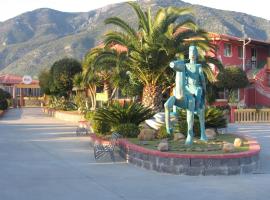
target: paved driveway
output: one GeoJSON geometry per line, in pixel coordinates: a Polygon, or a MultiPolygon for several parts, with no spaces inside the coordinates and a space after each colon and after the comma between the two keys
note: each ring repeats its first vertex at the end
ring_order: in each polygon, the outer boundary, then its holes
{"type": "Polygon", "coordinates": [[[0,119],[0,200],[98,200],[119,200],[123,199],[134,200],[165,200],[184,199],[193,200],[197,199],[206,200],[270,200],[270,124],[241,126],[230,126],[230,130],[249,134],[257,138],[262,144],[261,164],[257,174],[232,176],[225,176],[195,177],[160,174],[152,171],[148,171],[125,163],[95,162],[93,156],[93,151],[90,149],[87,137],[76,137],[74,133],[75,125],[57,120],[47,117],[41,113],[40,109],[35,108],[27,108],[23,109],[11,109],[4,117],[0,119]]]}

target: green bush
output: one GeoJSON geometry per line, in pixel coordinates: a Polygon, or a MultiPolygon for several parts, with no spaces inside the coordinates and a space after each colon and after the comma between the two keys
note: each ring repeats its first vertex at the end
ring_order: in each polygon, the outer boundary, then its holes
{"type": "MultiPolygon", "coordinates": [[[[205,111],[205,127],[208,128],[223,128],[227,126],[227,121],[226,119],[223,111],[217,108],[213,107],[207,107],[205,111]]],[[[180,132],[185,135],[187,134],[187,129],[186,114],[186,110],[182,109],[181,108],[178,112],[179,117],[178,120],[178,124],[176,125],[180,132]]],[[[200,136],[200,127],[199,120],[197,115],[194,115],[194,125],[193,129],[195,137],[200,136]]]]}
{"type": "Polygon", "coordinates": [[[144,107],[142,104],[138,103],[127,103],[123,105],[122,105],[118,103],[114,103],[107,107],[99,108],[96,112],[94,116],[94,120],[101,121],[102,121],[109,124],[113,127],[117,127],[121,124],[132,124],[139,125],[139,124],[147,119],[151,118],[153,115],[152,109],[144,107]]]}
{"type": "Polygon", "coordinates": [[[11,98],[11,97],[10,93],[7,92],[0,88],[0,110],[6,110],[9,106],[8,102],[11,98]]]}
{"type": "Polygon", "coordinates": [[[49,107],[58,110],[70,111],[77,110],[77,106],[73,102],[68,100],[63,97],[60,98],[55,96],[51,96],[50,100],[49,101],[49,107]]]}
{"type": "Polygon", "coordinates": [[[246,73],[240,68],[236,66],[227,66],[224,70],[219,73],[217,77],[218,81],[216,82],[216,86],[219,88],[225,88],[229,90],[237,89],[246,87],[249,83],[246,73]]]}
{"type": "Polygon", "coordinates": [[[89,121],[92,127],[95,134],[100,135],[105,135],[109,134],[111,130],[111,126],[107,123],[103,121],[98,120],[94,120],[95,112],[96,111],[87,111],[84,116],[87,121],[89,121]]]}
{"type": "Polygon", "coordinates": [[[8,101],[5,99],[1,100],[0,101],[0,110],[6,110],[8,107],[8,101]]]}
{"type": "Polygon", "coordinates": [[[140,132],[140,130],[138,126],[139,125],[136,125],[131,123],[127,123],[125,124],[120,124],[114,127],[113,130],[114,131],[125,137],[133,137],[133,138],[138,136],[140,132]]]}
{"type": "Polygon", "coordinates": [[[206,109],[205,116],[205,124],[206,128],[225,128],[227,125],[227,121],[223,111],[220,109],[214,107],[210,107],[206,109]]]}
{"type": "Polygon", "coordinates": [[[5,91],[4,90],[0,88],[0,100],[9,99],[11,99],[11,96],[9,92],[5,91]]]}
{"type": "Polygon", "coordinates": [[[88,100],[84,92],[77,92],[77,94],[76,95],[72,97],[72,102],[74,102],[76,106],[77,107],[79,112],[85,114],[88,110],[89,108],[88,107],[89,103],[88,105],[88,100]]]}
{"type": "Polygon", "coordinates": [[[93,111],[87,111],[84,116],[86,120],[90,121],[91,123],[93,120],[95,112],[93,111]]]}
{"type": "Polygon", "coordinates": [[[98,135],[105,135],[109,134],[111,130],[111,126],[107,123],[103,121],[93,120],[91,123],[94,133],[98,135]]]}
{"type": "MultiPolygon", "coordinates": [[[[187,127],[188,129],[186,118],[186,110],[184,109],[180,109],[178,112],[178,124],[176,124],[176,128],[180,131],[179,132],[185,135],[187,134],[187,127]]],[[[194,115],[194,124],[193,128],[194,136],[200,136],[200,126],[198,116],[194,115]]]]}
{"type": "Polygon", "coordinates": [[[161,126],[157,133],[157,138],[159,139],[163,139],[168,138],[171,136],[167,133],[166,128],[166,126],[164,125],[162,126],[161,126]]]}

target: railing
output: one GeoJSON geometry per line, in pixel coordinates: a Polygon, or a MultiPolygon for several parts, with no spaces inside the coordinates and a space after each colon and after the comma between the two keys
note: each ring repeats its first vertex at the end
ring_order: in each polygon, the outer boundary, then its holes
{"type": "Polygon", "coordinates": [[[240,123],[255,122],[270,122],[270,109],[235,109],[234,112],[234,122],[240,123]]]}

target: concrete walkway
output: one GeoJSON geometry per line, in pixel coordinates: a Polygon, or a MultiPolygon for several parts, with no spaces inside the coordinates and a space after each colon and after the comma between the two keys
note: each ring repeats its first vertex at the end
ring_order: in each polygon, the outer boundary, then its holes
{"type": "Polygon", "coordinates": [[[270,199],[270,124],[230,126],[229,130],[251,135],[257,138],[262,144],[261,163],[257,174],[233,176],[225,176],[195,177],[161,174],[143,169],[124,163],[95,162],[92,149],[90,150],[88,137],[75,137],[75,125],[44,116],[39,109],[26,108],[24,109],[11,109],[0,121],[0,200],[98,200],[119,200],[123,199],[134,200],[171,200],[178,199],[198,200],[266,200],[270,199]]]}

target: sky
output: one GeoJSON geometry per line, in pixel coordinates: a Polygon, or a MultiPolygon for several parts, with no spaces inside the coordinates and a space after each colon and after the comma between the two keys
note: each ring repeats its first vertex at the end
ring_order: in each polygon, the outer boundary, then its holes
{"type": "MultiPolygon", "coordinates": [[[[22,13],[33,10],[39,8],[50,8],[55,9],[60,11],[73,12],[86,12],[98,8],[102,7],[109,4],[127,1],[125,0],[6,0],[4,4],[3,1],[0,7],[0,21],[4,21],[8,19],[16,16],[22,13]]],[[[183,0],[187,2],[194,4],[198,4],[206,6],[225,10],[229,10],[242,12],[256,16],[262,17],[270,20],[270,15],[269,8],[267,5],[267,0],[206,0],[183,0]]]]}

